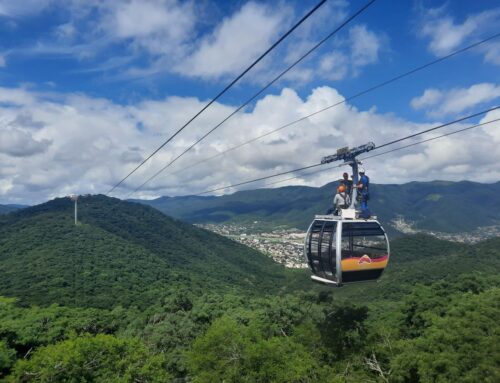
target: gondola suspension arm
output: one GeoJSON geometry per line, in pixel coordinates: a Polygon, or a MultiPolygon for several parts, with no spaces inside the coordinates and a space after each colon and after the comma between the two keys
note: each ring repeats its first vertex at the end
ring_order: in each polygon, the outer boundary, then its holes
{"type": "Polygon", "coordinates": [[[352,176],[353,182],[352,195],[350,209],[355,209],[355,203],[357,199],[357,186],[359,181],[358,166],[360,163],[356,158],[357,156],[375,149],[376,147],[373,142],[368,142],[368,143],[354,148],[344,147],[337,150],[336,154],[330,155],[322,158],[321,164],[325,164],[333,162],[342,160],[346,163],[350,165],[352,169],[352,176]]]}

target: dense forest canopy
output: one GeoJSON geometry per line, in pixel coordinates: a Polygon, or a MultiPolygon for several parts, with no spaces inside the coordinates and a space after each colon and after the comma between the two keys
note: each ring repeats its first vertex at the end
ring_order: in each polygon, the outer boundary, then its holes
{"type": "Polygon", "coordinates": [[[100,307],[108,307],[113,304],[147,306],[155,302],[157,296],[176,285],[185,286],[200,293],[207,290],[229,291],[236,290],[244,294],[256,294],[276,292],[290,283],[297,283],[293,273],[288,271],[263,254],[228,239],[170,218],[152,208],[102,196],[80,198],[79,204],[79,224],[75,227],[73,219],[73,203],[65,197],[0,217],[0,294],[21,298],[26,303],[49,304],[55,302],[59,304],[100,307]]]}
{"type": "Polygon", "coordinates": [[[494,382],[500,381],[500,305],[500,238],[473,245],[455,244],[423,235],[405,237],[392,241],[392,261],[380,281],[335,289],[319,286],[310,281],[306,270],[291,271],[275,264],[264,255],[224,238],[169,218],[151,208],[100,196],[83,198],[81,202],[81,223],[75,227],[72,218],[72,203],[63,198],[0,217],[0,364],[0,380],[11,382],[334,382],[494,382]]]}

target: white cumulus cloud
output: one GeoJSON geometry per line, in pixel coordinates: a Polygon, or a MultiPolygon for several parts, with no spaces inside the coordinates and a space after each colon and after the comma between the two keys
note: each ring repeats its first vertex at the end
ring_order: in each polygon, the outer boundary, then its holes
{"type": "Polygon", "coordinates": [[[378,63],[380,52],[384,49],[387,44],[387,38],[382,34],[378,34],[371,30],[365,25],[357,25],[348,29],[348,36],[343,39],[337,39],[336,45],[333,50],[322,55],[319,61],[317,77],[333,80],[341,80],[349,76],[355,77],[359,75],[362,69],[368,65],[378,63]]]}
{"type": "Polygon", "coordinates": [[[120,39],[130,40],[134,46],[154,55],[159,55],[177,53],[193,31],[195,20],[194,10],[191,3],[182,3],[175,0],[130,0],[123,2],[109,2],[103,9],[104,16],[101,20],[100,27],[115,38],[120,39]]]}
{"type": "Polygon", "coordinates": [[[26,131],[20,129],[9,127],[2,127],[0,130],[0,152],[15,157],[27,157],[47,151],[52,141],[45,139],[37,140],[33,138],[32,134],[26,131]]]}
{"type": "MultiPolygon", "coordinates": [[[[194,98],[171,97],[123,106],[107,100],[68,93],[50,101],[43,93],[22,89],[0,88],[4,100],[11,96],[16,99],[16,105],[0,104],[0,112],[6,121],[17,122],[1,128],[0,169],[2,176],[0,195],[2,202],[39,202],[53,197],[74,193],[104,193],[129,172],[192,115],[205,101],[194,98]]],[[[255,107],[238,114],[193,150],[141,190],[135,197],[190,194],[316,163],[324,156],[333,153],[338,147],[359,145],[373,140],[378,145],[434,126],[440,123],[417,124],[390,114],[380,114],[373,108],[360,110],[350,104],[342,104],[209,161],[207,158],[345,99],[337,90],[325,86],[316,88],[304,99],[293,90],[286,88],[276,94],[267,95],[256,103],[255,107]]],[[[400,152],[367,160],[364,166],[375,183],[400,183],[415,180],[457,180],[470,178],[470,169],[474,169],[474,180],[486,182],[498,180],[500,124],[488,126],[409,148],[400,152]]],[[[216,103],[203,118],[186,129],[126,182],[115,195],[123,197],[174,158],[231,112],[235,106],[216,103]]],[[[318,186],[337,178],[344,169],[335,169],[310,176],[303,175],[283,184],[305,184],[318,186]]],[[[423,136],[428,139],[445,132],[440,131],[423,136]]],[[[447,129],[452,130],[468,126],[464,123],[447,129]]],[[[262,182],[246,186],[252,188],[266,185],[262,182]]]]}
{"type": "MultiPolygon", "coordinates": [[[[422,37],[429,39],[429,50],[437,56],[443,56],[462,46],[481,39],[498,32],[495,28],[500,22],[500,8],[493,9],[470,15],[461,22],[457,22],[451,15],[443,14],[446,12],[446,8],[438,10],[429,10],[423,14],[423,19],[419,33],[422,37]]],[[[483,53],[486,61],[496,65],[500,64],[500,44],[496,43],[488,43],[480,47],[479,51],[483,53]]]]}
{"type": "MultiPolygon", "coordinates": [[[[79,63],[76,73],[102,73],[106,81],[140,79],[166,74],[210,81],[225,80],[238,74],[281,37],[286,30],[303,16],[304,9],[295,3],[249,1],[222,8],[218,3],[174,0],[86,0],[43,0],[28,12],[21,12],[23,2],[18,6],[8,6],[0,0],[0,13],[3,9],[16,20],[33,15],[40,16],[45,9],[60,10],[59,24],[52,27],[49,32],[36,37],[29,45],[11,49],[8,55],[32,56],[71,57],[78,59],[79,63]]],[[[320,48],[285,77],[286,82],[304,84],[319,78],[338,80],[349,76],[356,77],[366,65],[376,63],[387,39],[363,25],[353,23],[320,48]]],[[[346,0],[330,0],[302,24],[244,78],[242,82],[266,83],[336,28],[349,15],[350,5],[346,0]]]]}
{"type": "Polygon", "coordinates": [[[377,36],[374,32],[369,30],[365,25],[359,25],[351,28],[349,31],[349,43],[351,47],[351,56],[353,65],[355,68],[359,68],[377,61],[380,49],[382,44],[381,37],[377,36]]]}
{"type": "Polygon", "coordinates": [[[456,88],[444,91],[432,88],[426,89],[422,95],[412,99],[411,106],[417,110],[425,110],[429,116],[436,117],[440,117],[450,115],[455,115],[477,106],[494,100],[500,97],[500,86],[492,83],[479,83],[466,88],[456,88]]]}
{"type": "Polygon", "coordinates": [[[196,50],[176,66],[176,70],[185,75],[211,78],[239,72],[247,66],[270,46],[277,39],[278,33],[289,23],[285,18],[286,12],[275,12],[270,6],[252,2],[248,2],[238,12],[223,20],[211,34],[204,37],[196,50]]]}

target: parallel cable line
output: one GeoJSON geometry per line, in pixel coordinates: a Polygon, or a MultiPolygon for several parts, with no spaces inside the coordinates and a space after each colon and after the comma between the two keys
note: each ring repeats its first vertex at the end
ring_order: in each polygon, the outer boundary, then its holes
{"type": "MultiPolygon", "coordinates": [[[[485,114],[492,111],[500,109],[500,106],[496,106],[483,111],[472,114],[468,116],[464,117],[421,131],[396,140],[394,140],[376,147],[374,150],[377,150],[384,147],[433,131],[449,126],[480,115],[485,114]]],[[[226,186],[204,191],[193,195],[196,196],[210,193],[248,184],[277,177],[283,175],[301,171],[317,167],[325,164],[321,163],[318,163],[287,171],[282,172],[267,176],[265,176],[250,180],[226,186]]],[[[365,157],[364,159],[372,158],[376,156],[374,154],[373,156],[365,157]]],[[[408,147],[412,145],[408,145],[408,147]]]]}
{"type": "MultiPolygon", "coordinates": [[[[380,153],[362,158],[361,157],[360,161],[365,161],[372,158],[384,155],[418,145],[431,141],[453,135],[467,131],[472,129],[490,124],[495,122],[500,121],[500,117],[492,120],[477,124],[461,129],[427,139],[410,144],[380,153]]],[[[273,182],[265,184],[264,187],[273,185],[299,178],[306,177],[322,172],[342,167],[347,165],[346,163],[343,163],[323,169],[317,170],[296,176],[273,182]]]]}
{"type": "Polygon", "coordinates": [[[109,194],[119,186],[134,173],[148,161],[183,130],[193,121],[207,109],[226,92],[247,73],[282,42],[286,38],[307,19],[320,7],[327,1],[325,0],[321,0],[318,4],[305,15],[290,29],[270,47],[248,67],[230,83],[214,97],[199,111],[180,128],[156,149],[134,169],[125,177],[110,189],[106,194],[109,194]]]}
{"type": "Polygon", "coordinates": [[[451,122],[445,123],[432,128],[427,129],[411,135],[397,139],[376,147],[375,149],[380,149],[387,146],[421,135],[426,133],[440,129],[447,126],[452,125],[459,122],[485,114],[492,111],[500,109],[500,106],[496,106],[489,109],[455,120],[451,122]]]}
{"type": "Polygon", "coordinates": [[[268,179],[296,172],[309,169],[323,165],[324,164],[318,163],[295,169],[288,171],[281,172],[273,175],[261,177],[259,178],[246,181],[235,184],[230,185],[214,189],[195,194],[193,195],[196,196],[206,194],[222,190],[229,188],[240,186],[268,179]]]}
{"type": "Polygon", "coordinates": [[[211,129],[195,142],[163,167],[149,178],[130,193],[127,197],[128,197],[138,191],[149,182],[155,178],[179,159],[223,124],[249,104],[280,79],[287,73],[333,36],[341,30],[341,29],[358,16],[372,4],[377,0],[371,0],[347,19],[333,31],[316,44],[286,69],[260,90],[248,99],[219,123],[211,129]]]}
{"type": "Polygon", "coordinates": [[[448,133],[427,139],[410,144],[390,150],[384,151],[384,152],[369,156],[359,159],[362,161],[380,156],[397,151],[431,141],[463,132],[479,127],[495,122],[500,121],[500,117],[492,120],[481,123],[474,125],[448,133]]]}
{"type": "Polygon", "coordinates": [[[499,33],[462,48],[442,57],[412,69],[373,86],[353,95],[347,97],[343,100],[318,110],[312,113],[295,120],[287,123],[275,129],[229,148],[214,155],[167,174],[166,176],[174,175],[191,168],[224,155],[230,152],[257,141],[263,138],[308,119],[312,117],[364,95],[378,89],[397,81],[403,78],[453,57],[494,39],[500,37],[500,33],[499,33]]]}

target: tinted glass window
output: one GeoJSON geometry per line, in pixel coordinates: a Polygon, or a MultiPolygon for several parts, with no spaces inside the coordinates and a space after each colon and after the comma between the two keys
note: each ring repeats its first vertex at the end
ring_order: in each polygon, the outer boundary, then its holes
{"type": "Polygon", "coordinates": [[[342,240],[341,244],[342,248],[342,259],[355,257],[356,258],[360,258],[366,255],[371,259],[379,258],[387,255],[387,244],[384,232],[380,225],[374,222],[368,222],[364,223],[343,223],[342,232],[342,240]]]}

